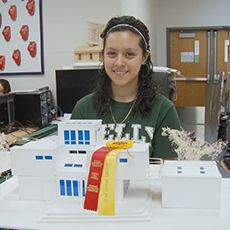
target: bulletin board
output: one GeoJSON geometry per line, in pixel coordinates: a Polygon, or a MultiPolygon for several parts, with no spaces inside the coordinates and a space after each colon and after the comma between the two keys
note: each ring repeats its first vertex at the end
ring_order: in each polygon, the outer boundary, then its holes
{"type": "Polygon", "coordinates": [[[43,53],[43,44],[42,21],[42,0],[0,0],[0,69],[0,75],[23,74],[44,74],[43,53]]]}

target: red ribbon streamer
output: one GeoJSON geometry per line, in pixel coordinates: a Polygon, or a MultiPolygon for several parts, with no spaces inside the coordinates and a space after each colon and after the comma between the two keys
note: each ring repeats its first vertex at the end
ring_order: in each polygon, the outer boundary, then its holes
{"type": "Polygon", "coordinates": [[[102,175],[104,163],[106,155],[114,148],[105,147],[101,147],[101,148],[97,150],[93,153],[91,161],[90,170],[88,177],[85,200],[84,205],[84,209],[92,210],[93,211],[97,211],[98,205],[98,201],[102,175]]]}

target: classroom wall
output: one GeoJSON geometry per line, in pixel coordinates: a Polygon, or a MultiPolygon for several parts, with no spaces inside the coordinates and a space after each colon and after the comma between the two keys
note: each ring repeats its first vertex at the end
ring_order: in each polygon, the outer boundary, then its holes
{"type": "Polygon", "coordinates": [[[162,66],[166,66],[167,62],[166,37],[166,27],[191,27],[214,26],[230,26],[230,11],[229,13],[230,5],[230,0],[167,0],[158,0],[157,9],[157,65],[162,66]]]}
{"type": "Polygon", "coordinates": [[[121,14],[121,0],[112,1],[114,0],[63,0],[42,0],[43,18],[43,30],[44,52],[44,61],[45,75],[18,75],[4,76],[11,82],[12,90],[33,89],[47,85],[48,85],[52,91],[54,97],[56,98],[55,71],[56,69],[60,69],[64,66],[72,64],[74,61],[74,57],[73,50],[80,45],[86,45],[86,42],[88,33],[87,31],[88,27],[86,21],[91,21],[99,23],[105,23],[111,17],[117,14],[121,14]]]}
{"type": "Polygon", "coordinates": [[[52,92],[56,102],[55,70],[73,64],[74,60],[73,50],[80,45],[86,45],[88,34],[88,26],[86,21],[90,21],[105,24],[112,16],[127,14],[131,14],[143,20],[146,24],[151,26],[152,22],[151,9],[156,0],[64,0],[42,0],[43,8],[43,29],[44,51],[44,63],[45,75],[9,75],[5,76],[10,82],[13,90],[29,90],[48,85],[52,92]]]}
{"type": "Polygon", "coordinates": [[[45,75],[15,75],[5,76],[11,83],[13,90],[32,89],[48,85],[52,91],[54,98],[56,98],[55,70],[70,65],[74,62],[74,58],[73,51],[77,46],[86,44],[88,27],[86,21],[91,21],[101,23],[105,23],[113,16],[127,14],[140,18],[149,28],[151,38],[150,42],[152,58],[154,65],[162,66],[166,66],[166,27],[197,26],[211,26],[230,25],[230,17],[228,11],[230,7],[230,0],[136,0],[47,0],[43,0],[43,29],[44,49],[45,75]]]}

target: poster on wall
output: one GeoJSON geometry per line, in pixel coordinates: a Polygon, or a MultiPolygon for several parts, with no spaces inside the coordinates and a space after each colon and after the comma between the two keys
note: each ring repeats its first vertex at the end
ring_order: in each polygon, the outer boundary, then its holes
{"type": "Polygon", "coordinates": [[[44,74],[43,66],[43,52],[42,29],[42,0],[0,0],[0,69],[0,75],[23,74],[44,74]]]}

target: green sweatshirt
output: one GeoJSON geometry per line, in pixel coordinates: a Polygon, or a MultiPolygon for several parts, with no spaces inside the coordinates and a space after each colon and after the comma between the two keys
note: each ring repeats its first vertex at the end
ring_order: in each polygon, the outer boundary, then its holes
{"type": "MultiPolygon", "coordinates": [[[[163,127],[168,127],[174,129],[180,129],[180,122],[178,117],[177,112],[173,103],[165,97],[161,95],[157,95],[154,104],[152,108],[151,116],[147,118],[142,117],[140,112],[132,116],[124,134],[123,139],[129,139],[135,142],[139,143],[141,142],[150,143],[150,157],[162,158],[163,159],[170,158],[174,158],[178,156],[173,149],[172,145],[168,138],[161,135],[163,127]]],[[[124,103],[115,101],[112,109],[116,122],[119,126],[119,131],[117,134],[114,130],[115,128],[115,124],[111,115],[111,114],[107,117],[102,118],[97,116],[97,108],[93,104],[93,99],[92,94],[86,96],[77,102],[74,109],[72,113],[71,119],[102,119],[104,133],[106,133],[106,127],[108,122],[109,130],[109,139],[107,140],[119,139],[123,128],[125,127],[125,123],[130,119],[128,118],[123,124],[119,125],[124,119],[127,115],[131,108],[134,102],[124,103]]]]}

